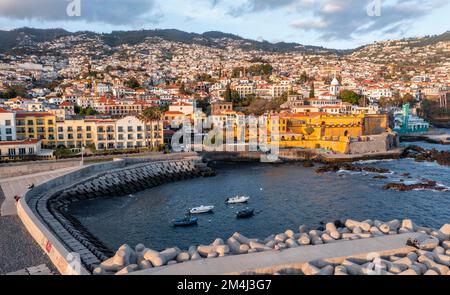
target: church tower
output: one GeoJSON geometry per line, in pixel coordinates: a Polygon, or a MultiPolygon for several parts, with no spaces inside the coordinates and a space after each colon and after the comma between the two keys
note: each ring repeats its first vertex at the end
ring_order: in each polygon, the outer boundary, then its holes
{"type": "Polygon", "coordinates": [[[335,75],[331,83],[330,88],[330,93],[335,96],[337,97],[339,95],[340,89],[340,84],[335,75]]]}

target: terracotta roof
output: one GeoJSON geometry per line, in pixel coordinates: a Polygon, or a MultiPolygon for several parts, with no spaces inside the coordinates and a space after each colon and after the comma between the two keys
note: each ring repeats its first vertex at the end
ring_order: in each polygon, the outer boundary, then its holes
{"type": "Polygon", "coordinates": [[[0,113],[12,113],[12,112],[7,110],[3,108],[0,108],[0,113]]]}
{"type": "Polygon", "coordinates": [[[184,114],[183,112],[175,111],[168,111],[163,114],[168,115],[184,115],[184,114]]]}
{"type": "Polygon", "coordinates": [[[67,101],[65,101],[61,103],[60,106],[73,106],[73,104],[67,101]]]}
{"type": "Polygon", "coordinates": [[[40,117],[53,116],[52,114],[44,112],[20,112],[16,114],[16,118],[31,117],[29,116],[40,117]]]}
{"type": "Polygon", "coordinates": [[[25,145],[29,145],[38,143],[41,140],[35,139],[25,139],[27,140],[13,141],[2,141],[1,140],[0,145],[20,145],[18,144],[25,145]]]}

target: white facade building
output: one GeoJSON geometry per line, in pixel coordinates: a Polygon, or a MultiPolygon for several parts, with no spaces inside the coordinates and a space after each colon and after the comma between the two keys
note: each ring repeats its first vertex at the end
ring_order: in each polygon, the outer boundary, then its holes
{"type": "Polygon", "coordinates": [[[14,141],[17,139],[16,136],[16,130],[15,113],[4,109],[0,107],[0,141],[14,141]]]}

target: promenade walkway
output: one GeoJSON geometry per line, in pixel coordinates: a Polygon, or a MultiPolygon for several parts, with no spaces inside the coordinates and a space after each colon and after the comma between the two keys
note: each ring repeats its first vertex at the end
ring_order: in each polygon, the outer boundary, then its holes
{"type": "Polygon", "coordinates": [[[0,274],[28,275],[49,274],[58,273],[46,255],[29,234],[23,225],[17,214],[14,197],[27,189],[30,184],[38,185],[49,180],[82,168],[80,167],[70,167],[67,168],[27,175],[0,179],[0,202],[1,206],[0,223],[0,274]]]}
{"type": "Polygon", "coordinates": [[[52,179],[77,170],[81,168],[81,166],[76,167],[71,167],[50,171],[43,172],[21,176],[9,178],[0,179],[0,186],[3,191],[5,199],[1,205],[0,216],[8,216],[17,215],[15,204],[14,196],[18,195],[25,191],[30,184],[38,185],[52,179]]]}

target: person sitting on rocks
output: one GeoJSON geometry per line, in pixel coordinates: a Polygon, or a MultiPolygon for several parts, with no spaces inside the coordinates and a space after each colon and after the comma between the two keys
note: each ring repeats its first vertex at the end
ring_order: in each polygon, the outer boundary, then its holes
{"type": "Polygon", "coordinates": [[[30,184],[28,187],[28,189],[33,189],[34,188],[34,184],[30,184]]]}

